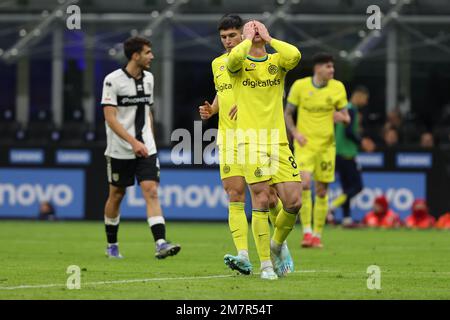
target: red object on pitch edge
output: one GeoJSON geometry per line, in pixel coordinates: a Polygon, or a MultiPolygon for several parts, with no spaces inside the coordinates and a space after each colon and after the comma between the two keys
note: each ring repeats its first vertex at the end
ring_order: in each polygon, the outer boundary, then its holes
{"type": "Polygon", "coordinates": [[[362,221],[362,224],[371,227],[393,228],[401,226],[401,221],[399,215],[394,212],[393,210],[389,209],[388,202],[385,196],[380,196],[375,199],[374,203],[374,207],[373,211],[367,213],[362,221]]]}
{"type": "Polygon", "coordinates": [[[411,228],[425,229],[433,227],[435,223],[435,218],[429,214],[428,207],[426,201],[422,199],[416,199],[413,204],[412,209],[411,215],[408,216],[405,220],[406,227],[411,228]]]}
{"type": "Polygon", "coordinates": [[[443,214],[438,220],[435,225],[436,228],[441,229],[445,229],[450,230],[450,212],[446,212],[448,213],[443,214]]]}

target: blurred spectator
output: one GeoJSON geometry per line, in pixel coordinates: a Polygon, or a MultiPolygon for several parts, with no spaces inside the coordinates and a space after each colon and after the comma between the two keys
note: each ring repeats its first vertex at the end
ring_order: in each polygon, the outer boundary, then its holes
{"type": "Polygon", "coordinates": [[[435,225],[436,228],[441,229],[445,229],[450,230],[450,212],[448,212],[439,217],[439,218],[435,225]]]}
{"type": "Polygon", "coordinates": [[[363,151],[368,152],[374,152],[376,148],[376,146],[373,140],[369,137],[365,137],[361,139],[361,147],[363,151]]]}
{"type": "Polygon", "coordinates": [[[434,146],[434,138],[431,132],[426,132],[422,134],[420,140],[420,146],[423,148],[433,148],[434,146]]]}
{"type": "Polygon", "coordinates": [[[396,129],[393,127],[386,127],[383,134],[383,140],[385,147],[393,147],[399,144],[399,137],[397,129],[396,129]]]}
{"type": "Polygon", "coordinates": [[[389,205],[386,197],[382,195],[377,197],[374,202],[373,211],[368,212],[362,220],[362,224],[369,227],[395,228],[401,226],[401,221],[399,215],[394,212],[393,210],[389,209],[389,205]]]}
{"type": "Polygon", "coordinates": [[[45,201],[40,204],[39,213],[39,220],[47,220],[52,221],[56,220],[56,217],[55,210],[52,204],[49,202],[48,202],[45,201]]]}
{"type": "Polygon", "coordinates": [[[361,124],[359,110],[368,105],[369,93],[367,87],[359,86],[353,90],[350,101],[346,107],[350,116],[350,123],[346,125],[342,123],[336,123],[335,131],[336,143],[336,169],[339,174],[343,193],[331,202],[330,210],[334,211],[337,207],[342,207],[343,211],[343,216],[342,225],[345,227],[353,227],[354,224],[351,216],[350,203],[353,197],[355,197],[363,188],[361,173],[361,169],[357,164],[356,159],[360,147],[364,149],[360,135],[361,130],[360,125],[361,124]]]}
{"type": "Polygon", "coordinates": [[[428,207],[426,201],[422,199],[416,199],[413,204],[412,209],[411,215],[410,215],[405,219],[405,223],[406,227],[411,228],[424,229],[433,227],[435,223],[435,218],[431,215],[429,213],[428,207]]]}
{"type": "Polygon", "coordinates": [[[397,130],[399,130],[402,124],[403,120],[400,112],[398,108],[388,112],[385,126],[387,125],[391,128],[393,128],[397,130]]]}

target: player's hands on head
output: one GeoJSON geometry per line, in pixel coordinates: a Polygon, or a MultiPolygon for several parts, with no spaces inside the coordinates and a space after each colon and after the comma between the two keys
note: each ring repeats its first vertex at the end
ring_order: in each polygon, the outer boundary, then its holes
{"type": "Polygon", "coordinates": [[[137,157],[148,157],[149,153],[148,150],[145,145],[141,142],[137,140],[136,139],[132,145],[133,151],[137,157]]]}
{"type": "Polygon", "coordinates": [[[206,100],[202,106],[199,106],[199,113],[202,120],[206,120],[210,118],[213,114],[213,112],[211,104],[207,101],[206,100]]]}
{"type": "Polygon", "coordinates": [[[254,22],[256,30],[256,31],[265,42],[269,44],[272,39],[266,27],[263,23],[260,22],[255,20],[254,22]]]}
{"type": "Polygon", "coordinates": [[[307,141],[306,137],[299,132],[297,131],[296,130],[293,134],[293,137],[302,147],[306,145],[307,141]]]}
{"type": "Polygon", "coordinates": [[[255,25],[254,20],[251,20],[244,25],[243,30],[243,35],[244,39],[247,39],[253,41],[254,38],[256,33],[256,29],[255,25]]]}
{"type": "Polygon", "coordinates": [[[231,120],[237,120],[237,112],[238,110],[237,105],[233,105],[231,109],[230,108],[229,116],[231,120]]]}

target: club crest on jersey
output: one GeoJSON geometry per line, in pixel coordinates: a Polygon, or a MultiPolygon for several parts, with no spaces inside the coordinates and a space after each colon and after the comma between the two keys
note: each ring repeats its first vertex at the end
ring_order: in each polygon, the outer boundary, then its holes
{"type": "Polygon", "coordinates": [[[143,91],[143,86],[140,84],[137,85],[137,90],[139,91],[143,91]]]}
{"type": "Polygon", "coordinates": [[[276,65],[270,64],[268,68],[268,72],[272,75],[274,75],[278,73],[278,67],[276,65]]]}
{"type": "Polygon", "coordinates": [[[262,177],[262,169],[258,167],[255,171],[254,173],[255,177],[262,177]]]}
{"type": "Polygon", "coordinates": [[[221,65],[223,66],[220,66],[219,70],[222,71],[224,71],[225,67],[226,66],[221,65]]]}
{"type": "Polygon", "coordinates": [[[231,170],[230,166],[229,165],[225,165],[223,168],[223,172],[226,174],[228,174],[231,170]]]}
{"type": "Polygon", "coordinates": [[[250,63],[250,67],[252,68],[256,68],[256,64],[254,63],[250,63]]]}
{"type": "Polygon", "coordinates": [[[113,173],[112,176],[113,181],[117,182],[118,180],[119,182],[119,174],[117,173],[113,173]]]}

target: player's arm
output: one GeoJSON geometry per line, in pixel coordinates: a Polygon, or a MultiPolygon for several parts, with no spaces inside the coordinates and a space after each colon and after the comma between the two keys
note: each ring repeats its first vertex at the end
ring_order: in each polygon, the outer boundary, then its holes
{"type": "Polygon", "coordinates": [[[271,37],[265,25],[255,20],[255,24],[258,32],[262,39],[278,52],[280,56],[280,66],[287,71],[292,69],[296,67],[301,58],[301,54],[297,47],[288,43],[271,37]]]}
{"type": "Polygon", "coordinates": [[[113,131],[116,134],[121,138],[126,141],[132,146],[134,152],[137,156],[148,157],[148,151],[145,145],[127,132],[117,119],[117,108],[114,106],[104,106],[103,108],[105,119],[108,125],[113,131]]]}
{"type": "Polygon", "coordinates": [[[348,111],[350,118],[350,122],[348,126],[346,126],[345,131],[345,133],[346,137],[358,145],[362,144],[361,143],[361,139],[358,134],[353,131],[354,124],[355,120],[355,110],[353,109],[348,110],[348,111]]]}
{"type": "Polygon", "coordinates": [[[346,108],[348,104],[347,95],[344,85],[340,82],[338,82],[338,88],[337,97],[335,105],[336,111],[334,114],[334,121],[344,123],[347,127],[350,123],[351,119],[347,108],[346,108]]]}
{"type": "Polygon", "coordinates": [[[334,121],[337,123],[344,123],[347,127],[348,129],[351,122],[351,118],[348,112],[348,108],[344,108],[334,113],[334,121]]]}
{"type": "Polygon", "coordinates": [[[245,24],[243,29],[243,33],[244,41],[243,41],[232,49],[228,55],[227,66],[228,71],[232,74],[236,73],[241,69],[244,62],[250,50],[252,45],[252,41],[254,37],[256,32],[255,28],[254,21],[250,21],[245,24]]]}
{"type": "Polygon", "coordinates": [[[300,95],[299,82],[295,81],[288,94],[287,103],[284,114],[285,122],[287,126],[288,131],[297,142],[303,147],[307,142],[306,137],[299,132],[294,122],[294,114],[300,104],[300,95]]]}
{"type": "Polygon", "coordinates": [[[294,122],[294,116],[293,116],[297,108],[294,104],[288,102],[284,113],[285,121],[288,131],[297,142],[302,146],[304,146],[307,142],[307,138],[303,135],[298,131],[294,122]]]}
{"type": "Polygon", "coordinates": [[[280,66],[288,71],[296,67],[299,62],[301,58],[301,54],[297,47],[286,42],[276,39],[271,39],[270,44],[280,55],[280,66]]]}
{"type": "Polygon", "coordinates": [[[149,114],[149,122],[154,139],[155,137],[155,143],[156,141],[155,131],[154,129],[153,114],[152,110],[150,107],[149,114]]]}

